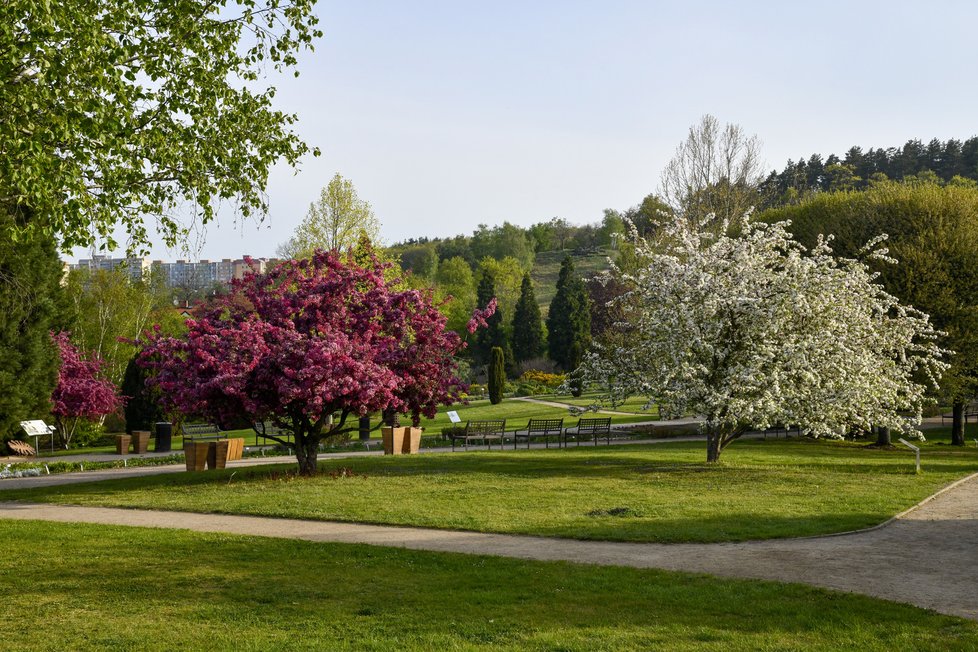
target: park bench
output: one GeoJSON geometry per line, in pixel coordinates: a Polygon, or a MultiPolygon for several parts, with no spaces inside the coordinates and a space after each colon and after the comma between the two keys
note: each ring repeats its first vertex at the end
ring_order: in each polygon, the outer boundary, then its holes
{"type": "Polygon", "coordinates": [[[467,451],[469,440],[482,441],[491,451],[491,440],[495,439],[499,440],[501,450],[505,433],[505,419],[500,420],[474,420],[467,421],[465,428],[461,433],[454,433],[448,434],[452,442],[452,450],[455,451],[456,440],[462,440],[467,451]]]}
{"type": "Polygon", "coordinates": [[[23,441],[17,440],[7,441],[7,447],[9,448],[13,455],[25,457],[34,457],[36,454],[36,450],[29,444],[23,441]]]}
{"type": "MultiPolygon", "coordinates": [[[[282,430],[269,421],[257,422],[253,424],[253,428],[256,432],[255,445],[259,445],[259,438],[261,438],[263,445],[267,444],[268,437],[273,436],[291,443],[293,442],[293,437],[292,433],[282,432],[282,430]]],[[[280,442],[272,440],[274,444],[279,444],[280,442]]]]}
{"type": "Polygon", "coordinates": [[[530,419],[525,429],[514,431],[514,451],[520,439],[525,439],[528,449],[530,446],[530,439],[535,437],[544,439],[547,448],[549,448],[549,440],[551,436],[556,436],[558,445],[560,447],[561,436],[563,429],[563,418],[556,419],[530,419]]]}
{"type": "MultiPolygon", "coordinates": [[[[978,403],[973,402],[965,406],[963,416],[965,424],[967,424],[971,418],[975,418],[976,422],[978,422],[978,403]]],[[[947,425],[948,422],[953,423],[953,412],[951,413],[941,415],[942,421],[942,425],[947,425]]]]}
{"type": "Polygon", "coordinates": [[[582,435],[593,439],[595,447],[600,436],[604,436],[610,446],[611,417],[603,418],[580,418],[576,426],[564,430],[564,446],[567,447],[567,439],[569,435],[573,434],[578,446],[580,443],[580,439],[582,435]]]}
{"type": "Polygon", "coordinates": [[[222,434],[218,426],[212,424],[202,423],[200,424],[184,424],[181,426],[184,442],[190,442],[225,439],[227,438],[226,433],[222,434]]]}
{"type": "Polygon", "coordinates": [[[34,447],[35,453],[40,450],[39,441],[40,437],[46,436],[50,436],[51,449],[53,453],[54,449],[54,443],[56,430],[55,427],[47,425],[43,420],[30,420],[26,421],[21,421],[19,425],[28,436],[34,438],[34,447]]]}

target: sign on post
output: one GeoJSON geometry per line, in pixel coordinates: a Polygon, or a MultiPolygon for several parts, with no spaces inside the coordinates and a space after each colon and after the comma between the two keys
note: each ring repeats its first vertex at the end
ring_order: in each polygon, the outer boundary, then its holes
{"type": "Polygon", "coordinates": [[[920,474],[920,448],[912,444],[901,438],[898,441],[906,446],[910,449],[915,452],[915,458],[916,472],[920,474]]]}
{"type": "Polygon", "coordinates": [[[457,411],[447,411],[447,415],[452,423],[460,423],[461,421],[457,411]]]}

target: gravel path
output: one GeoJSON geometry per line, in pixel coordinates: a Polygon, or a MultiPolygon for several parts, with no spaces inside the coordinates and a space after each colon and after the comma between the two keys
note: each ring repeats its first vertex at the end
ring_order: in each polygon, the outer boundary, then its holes
{"type": "Polygon", "coordinates": [[[958,482],[882,526],[855,533],[823,537],[722,544],[643,544],[583,541],[412,528],[225,515],[4,502],[0,502],[0,518],[171,528],[329,542],[364,543],[422,550],[494,555],[517,558],[701,572],[721,576],[798,582],[894,600],[978,620],[978,473],[958,482]]]}

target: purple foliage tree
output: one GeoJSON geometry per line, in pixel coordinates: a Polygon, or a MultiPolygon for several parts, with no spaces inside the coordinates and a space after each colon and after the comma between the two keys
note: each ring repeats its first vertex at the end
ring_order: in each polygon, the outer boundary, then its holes
{"type": "MultiPolygon", "coordinates": [[[[147,335],[138,361],[153,372],[149,382],[159,388],[165,407],[226,423],[244,417],[251,421],[270,421],[293,436],[301,474],[314,475],[320,441],[358,429],[358,417],[377,412],[409,414],[416,425],[422,416],[434,417],[438,405],[456,401],[467,387],[457,376],[454,354],[465,345],[459,336],[446,328],[446,318],[437,310],[430,291],[397,290],[383,273],[390,265],[371,257],[358,263],[351,254],[317,251],[310,259],[286,261],[266,274],[251,274],[233,284],[229,294],[214,301],[196,320],[188,320],[186,336],[166,337],[157,330],[147,335]]],[[[470,320],[470,332],[483,325],[495,308],[492,303],[470,320]]]]}

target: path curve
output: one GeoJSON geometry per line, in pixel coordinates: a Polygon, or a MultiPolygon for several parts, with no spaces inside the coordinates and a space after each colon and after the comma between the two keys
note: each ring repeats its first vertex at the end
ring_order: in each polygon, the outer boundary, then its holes
{"type": "Polygon", "coordinates": [[[183,529],[326,542],[361,543],[421,550],[494,555],[525,559],[700,572],[719,576],[797,582],[908,603],[944,613],[978,620],[978,473],[958,482],[882,526],[855,533],[811,538],[713,544],[648,544],[574,540],[399,527],[242,516],[8,502],[0,502],[0,518],[183,529]]]}

